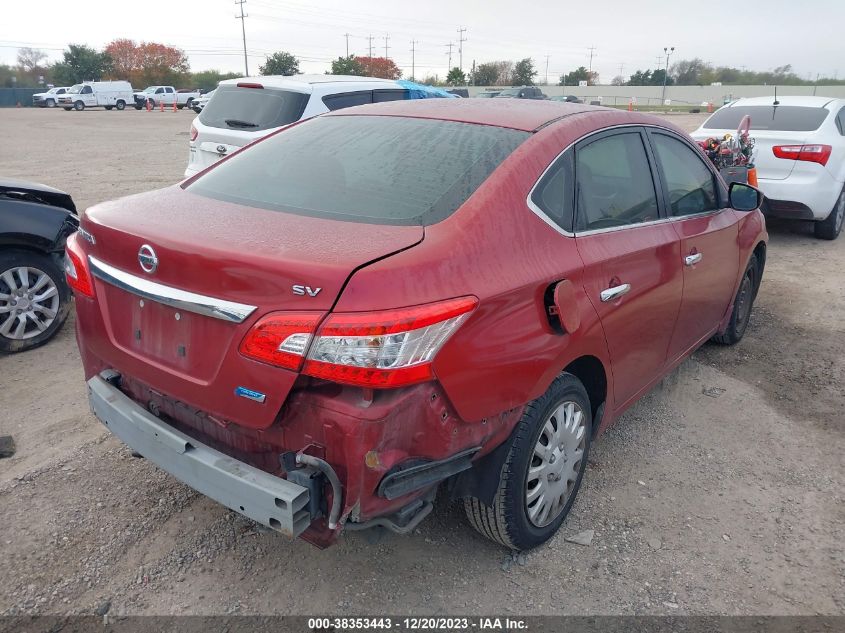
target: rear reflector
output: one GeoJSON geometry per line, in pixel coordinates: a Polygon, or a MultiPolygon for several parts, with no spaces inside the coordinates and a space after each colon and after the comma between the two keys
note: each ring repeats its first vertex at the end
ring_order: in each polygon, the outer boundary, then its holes
{"type": "Polygon", "coordinates": [[[77,232],[68,237],[65,249],[64,268],[68,285],[74,290],[87,297],[94,298],[94,290],[92,281],[85,254],[80,247],[77,232]]]}
{"type": "Polygon", "coordinates": [[[262,89],[264,88],[262,84],[249,82],[241,82],[236,84],[237,86],[238,87],[243,88],[262,89]]]}
{"type": "Polygon", "coordinates": [[[258,321],[241,343],[240,352],[247,357],[288,369],[299,370],[304,358],[303,374],[339,383],[376,388],[398,387],[433,379],[432,363],[437,353],[478,304],[474,297],[463,297],[420,306],[375,312],[330,314],[317,331],[322,313],[278,313],[269,315],[258,321]]]}
{"type": "Polygon", "coordinates": [[[785,145],[773,147],[773,152],[776,157],[784,159],[795,160],[818,163],[825,166],[831,154],[833,148],[829,145],[813,144],[811,145],[785,145]]]}

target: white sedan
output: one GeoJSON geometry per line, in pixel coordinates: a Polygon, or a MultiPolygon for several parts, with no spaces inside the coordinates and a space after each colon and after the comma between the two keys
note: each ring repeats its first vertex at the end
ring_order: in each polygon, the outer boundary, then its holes
{"type": "Polygon", "coordinates": [[[832,240],[840,234],[845,216],[845,99],[807,96],[742,98],[721,108],[691,135],[698,141],[712,137],[720,138],[726,133],[734,134],[745,114],[751,117],[751,135],[756,141],[753,162],[757,168],[759,187],[765,195],[764,214],[773,217],[814,221],[815,237],[832,240]]]}

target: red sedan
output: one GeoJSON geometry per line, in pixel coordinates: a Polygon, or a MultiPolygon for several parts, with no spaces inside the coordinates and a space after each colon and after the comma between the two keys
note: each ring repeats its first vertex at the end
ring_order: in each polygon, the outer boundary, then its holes
{"type": "Polygon", "coordinates": [[[437,488],[464,503],[470,520],[481,533],[511,548],[539,546],[556,532],[575,501],[593,439],[696,348],[710,339],[731,344],[742,338],[764,268],[767,236],[757,190],[741,184],[727,188],[695,143],[665,121],[645,115],[580,105],[520,100],[434,100],[389,103],[337,111],[273,134],[179,185],[89,208],[67,248],[66,271],[76,297],[78,335],[93,412],[127,445],[200,492],[272,529],[324,546],[344,530],[381,526],[408,533],[430,512],[437,488]]]}

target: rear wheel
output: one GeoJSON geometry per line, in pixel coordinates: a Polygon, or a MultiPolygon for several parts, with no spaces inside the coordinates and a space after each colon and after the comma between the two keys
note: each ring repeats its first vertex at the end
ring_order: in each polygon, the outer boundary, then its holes
{"type": "Polygon", "coordinates": [[[592,432],[591,406],[585,388],[575,376],[565,373],[556,378],[545,394],[528,405],[514,431],[515,435],[501,472],[497,491],[490,507],[476,498],[465,499],[465,509],[470,522],[476,530],[488,538],[510,548],[521,550],[533,548],[549,540],[557,531],[572,507],[582,480],[587,462],[592,432]]]}
{"type": "Polygon", "coordinates": [[[70,111],[74,108],[70,107],[64,107],[62,108],[66,111],[70,111]]]}
{"type": "Polygon", "coordinates": [[[759,268],[756,256],[752,256],[746,268],[734,301],[733,311],[727,328],[724,333],[715,335],[712,340],[719,343],[729,345],[735,344],[741,340],[747,328],[760,279],[759,278],[759,268]]]}
{"type": "Polygon", "coordinates": [[[63,280],[61,271],[50,256],[28,251],[13,250],[0,253],[0,352],[18,352],[39,346],[52,338],[65,321],[70,305],[70,292],[63,280]]]}
{"type": "Polygon", "coordinates": [[[104,106],[105,110],[109,111],[113,109],[113,106],[109,105],[108,106],[104,106]]]}
{"type": "Polygon", "coordinates": [[[73,106],[76,111],[81,111],[85,109],[85,104],[81,101],[76,101],[73,106]]]}
{"type": "Polygon", "coordinates": [[[815,223],[814,228],[815,236],[820,239],[832,240],[837,238],[841,231],[845,220],[845,188],[843,188],[831,212],[825,220],[815,223]]]}

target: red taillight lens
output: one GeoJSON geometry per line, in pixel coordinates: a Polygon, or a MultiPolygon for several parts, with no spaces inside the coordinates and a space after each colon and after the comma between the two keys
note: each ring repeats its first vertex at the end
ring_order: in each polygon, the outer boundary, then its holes
{"type": "Polygon", "coordinates": [[[433,376],[431,365],[437,353],[478,304],[474,297],[464,297],[440,302],[407,308],[375,312],[330,314],[316,332],[323,313],[276,313],[264,317],[255,324],[239,346],[241,354],[259,361],[293,370],[301,369],[304,374],[339,383],[376,388],[397,387],[430,380],[433,376]]]}
{"type": "Polygon", "coordinates": [[[87,263],[87,259],[79,244],[78,237],[78,233],[74,233],[67,239],[65,251],[64,267],[68,284],[72,289],[85,296],[90,298],[94,298],[94,292],[93,283],[87,263]]]}
{"type": "Polygon", "coordinates": [[[195,141],[198,135],[198,131],[193,124],[192,126],[191,124],[190,131],[190,135],[189,137],[191,142],[195,141]]]}
{"type": "Polygon", "coordinates": [[[264,88],[262,84],[258,83],[248,82],[240,82],[236,84],[238,88],[242,88],[263,89],[264,88]]]}
{"type": "Polygon", "coordinates": [[[259,320],[251,329],[240,345],[240,354],[259,361],[293,370],[299,369],[322,313],[279,313],[266,316],[259,320]]]}
{"type": "Polygon", "coordinates": [[[812,162],[824,165],[828,162],[832,151],[832,146],[820,144],[813,144],[809,145],[785,145],[773,147],[773,152],[776,157],[784,159],[812,162]]]}
{"type": "Polygon", "coordinates": [[[477,301],[474,297],[464,297],[426,305],[369,313],[345,313],[331,314],[320,328],[310,347],[303,370],[305,374],[335,382],[375,388],[397,387],[425,381],[433,378],[432,363],[436,354],[475,308],[477,301]]]}

